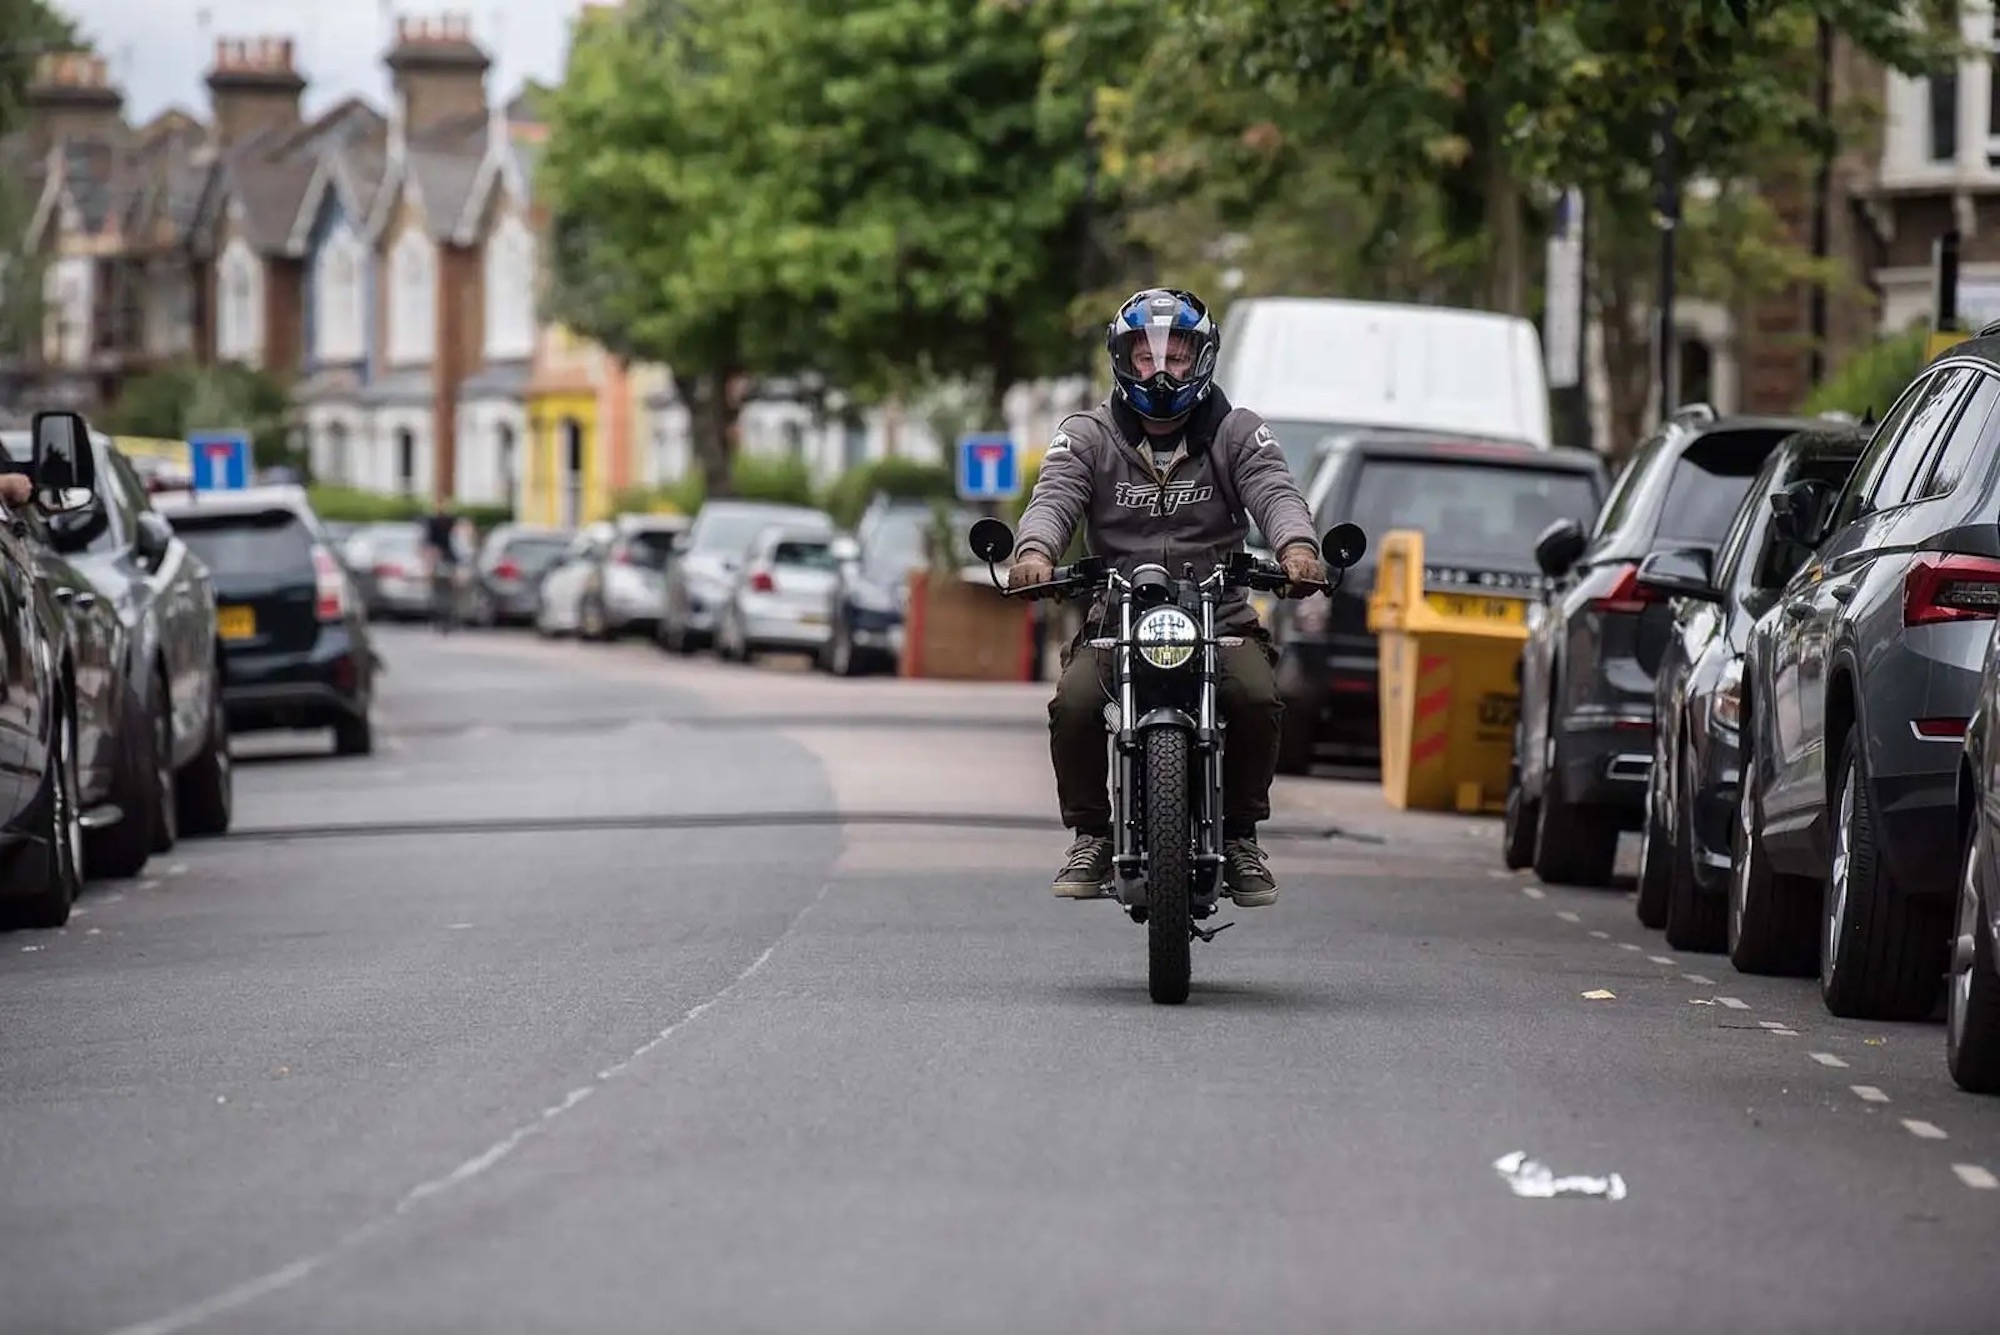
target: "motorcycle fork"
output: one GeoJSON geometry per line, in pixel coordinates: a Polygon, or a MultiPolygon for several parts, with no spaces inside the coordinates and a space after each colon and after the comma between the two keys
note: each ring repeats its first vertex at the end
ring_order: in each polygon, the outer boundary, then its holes
{"type": "Polygon", "coordinates": [[[1197,919],[1213,914],[1221,886],[1222,856],[1222,761],[1226,727],[1218,711],[1219,653],[1214,627],[1215,597],[1212,590],[1203,589],[1200,623],[1203,642],[1196,742],[1198,764],[1191,766],[1190,783],[1198,786],[1190,806],[1195,815],[1193,868],[1196,880],[1191,888],[1191,909],[1197,919]]]}

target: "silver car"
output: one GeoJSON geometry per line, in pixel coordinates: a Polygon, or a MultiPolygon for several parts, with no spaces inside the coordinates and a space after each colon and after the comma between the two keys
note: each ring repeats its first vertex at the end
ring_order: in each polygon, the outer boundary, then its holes
{"type": "Polygon", "coordinates": [[[705,503],[689,530],[674,541],[674,555],[665,573],[662,611],[656,634],[661,646],[674,653],[689,653],[713,643],[721,611],[732,594],[747,545],[769,527],[776,525],[833,536],[836,526],[827,512],[803,506],[739,500],[716,500],[705,503]]]}
{"type": "Polygon", "coordinates": [[[734,584],[722,608],[717,633],[717,651],[728,661],[745,662],[766,651],[819,653],[830,635],[829,607],[840,574],[833,533],[814,528],[797,528],[774,525],[764,530],[747,548],[734,584]]]}
{"type": "Polygon", "coordinates": [[[342,551],[342,563],[352,571],[361,590],[366,611],[372,617],[426,618],[431,611],[431,586],[426,571],[423,525],[412,522],[384,522],[367,525],[349,537],[342,551]]]}

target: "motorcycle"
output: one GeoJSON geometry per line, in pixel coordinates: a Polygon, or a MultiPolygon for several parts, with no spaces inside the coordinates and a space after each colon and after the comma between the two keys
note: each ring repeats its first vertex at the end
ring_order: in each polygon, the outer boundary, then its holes
{"type": "Polygon", "coordinates": [[[971,526],[969,545],[1004,595],[1031,598],[1104,597],[1100,627],[1115,625],[1117,633],[1089,639],[1090,648],[1112,650],[1113,667],[1104,714],[1110,758],[1113,847],[1111,884],[1116,898],[1134,922],[1148,927],[1149,992],[1155,1004],[1182,1004],[1190,991],[1193,940],[1209,943],[1233,922],[1211,929],[1198,925],[1216,912],[1224,865],[1222,761],[1227,732],[1217,706],[1221,648],[1243,644],[1243,637],[1215,634],[1215,615],[1222,594],[1240,590],[1303,597],[1337,590],[1341,576],[1366,553],[1366,536],[1356,524],[1342,523],[1327,531],[1321,549],[1332,583],[1295,584],[1278,565],[1238,551],[1203,578],[1189,562],[1177,580],[1162,562],[1140,565],[1127,577],[1096,555],[1055,569],[1047,582],[1018,590],[1005,589],[995,567],[1014,553],[1014,534],[1005,522],[988,516],[971,526]]]}

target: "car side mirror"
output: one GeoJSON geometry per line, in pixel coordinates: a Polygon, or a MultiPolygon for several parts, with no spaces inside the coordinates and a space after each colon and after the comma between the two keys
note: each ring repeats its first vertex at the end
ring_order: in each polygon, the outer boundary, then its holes
{"type": "Polygon", "coordinates": [[[1670,596],[1685,597],[1706,602],[1721,602],[1722,594],[1713,584],[1713,554],[1705,548],[1660,551],[1650,554],[1641,562],[1636,573],[1637,583],[1670,596]]]}
{"type": "Polygon", "coordinates": [[[968,544],[974,556],[983,563],[993,565],[1006,561],[1014,551],[1014,534],[1003,520],[988,516],[980,519],[973,524],[968,536],[968,544]]]}
{"type": "Polygon", "coordinates": [[[49,515],[82,511],[93,503],[95,489],[95,460],[87,424],[81,415],[70,411],[46,411],[35,414],[32,424],[32,469],[39,507],[49,515]]]}
{"type": "Polygon", "coordinates": [[[1537,538],[1534,548],[1534,556],[1538,567],[1544,575],[1551,579],[1559,579],[1568,573],[1582,556],[1588,544],[1582,526],[1573,519],[1563,518],[1551,522],[1537,538]]]}
{"type": "Polygon", "coordinates": [[[1357,565],[1367,551],[1367,541],[1364,531],[1354,523],[1344,522],[1331,527],[1321,540],[1322,559],[1329,568],[1343,571],[1357,565]]]}
{"type": "Polygon", "coordinates": [[[1817,546],[1824,533],[1834,492],[1830,485],[1818,479],[1802,479],[1770,495],[1774,529],[1783,540],[1810,548],[1817,546]]]}
{"type": "Polygon", "coordinates": [[[155,511],[145,510],[138,512],[134,537],[134,551],[150,567],[156,567],[165,559],[174,536],[171,524],[155,511]]]}

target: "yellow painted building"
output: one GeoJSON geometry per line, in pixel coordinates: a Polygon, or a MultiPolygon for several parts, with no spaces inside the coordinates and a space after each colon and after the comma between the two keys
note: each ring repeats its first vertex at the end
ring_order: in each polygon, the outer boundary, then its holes
{"type": "Polygon", "coordinates": [[[607,415],[602,411],[605,386],[613,360],[601,347],[561,326],[549,325],[540,330],[526,400],[529,453],[522,481],[517,517],[524,523],[577,527],[609,516],[613,489],[606,445],[607,415]]]}

